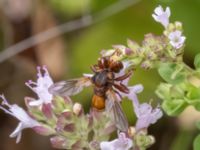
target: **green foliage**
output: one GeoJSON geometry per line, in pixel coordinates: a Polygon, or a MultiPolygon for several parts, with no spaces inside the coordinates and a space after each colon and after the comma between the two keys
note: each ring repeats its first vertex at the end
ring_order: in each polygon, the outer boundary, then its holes
{"type": "Polygon", "coordinates": [[[168,114],[166,115],[172,116],[176,116],[180,114],[187,106],[186,102],[185,102],[181,99],[174,99],[170,101],[163,101],[162,106],[163,110],[168,114]]]}
{"type": "Polygon", "coordinates": [[[155,140],[153,136],[149,135],[148,135],[145,133],[141,133],[143,132],[136,134],[135,137],[135,141],[136,145],[138,145],[139,146],[141,150],[145,150],[151,145],[155,142],[155,140]]]}
{"type": "Polygon", "coordinates": [[[200,88],[190,85],[188,85],[188,91],[186,97],[187,95],[187,100],[188,104],[193,105],[196,109],[196,110],[200,111],[200,91],[199,93],[200,89],[200,88]]]}
{"type": "Polygon", "coordinates": [[[185,79],[185,73],[183,71],[183,65],[179,64],[171,63],[162,63],[158,69],[158,71],[161,77],[167,82],[173,84],[177,84],[183,82],[185,79]]]}
{"type": "Polygon", "coordinates": [[[200,133],[195,139],[193,145],[193,149],[195,150],[199,150],[200,148],[200,133]]]}
{"type": "Polygon", "coordinates": [[[185,86],[181,84],[177,85],[172,85],[165,83],[161,83],[158,87],[156,91],[157,96],[163,100],[162,107],[165,112],[169,115],[171,116],[175,116],[179,114],[187,107],[187,103],[184,99],[185,95],[185,86]]]}
{"type": "Polygon", "coordinates": [[[200,69],[200,53],[196,55],[194,60],[194,64],[196,69],[200,69]]]}
{"type": "Polygon", "coordinates": [[[200,122],[199,120],[196,124],[196,126],[200,131],[200,122]]]}

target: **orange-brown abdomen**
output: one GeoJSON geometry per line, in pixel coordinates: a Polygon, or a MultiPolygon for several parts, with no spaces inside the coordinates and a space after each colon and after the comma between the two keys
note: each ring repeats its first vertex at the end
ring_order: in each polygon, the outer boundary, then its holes
{"type": "Polygon", "coordinates": [[[95,108],[97,108],[95,109],[102,111],[100,110],[104,110],[105,106],[105,98],[101,96],[95,95],[94,95],[92,99],[92,107],[95,108]]]}

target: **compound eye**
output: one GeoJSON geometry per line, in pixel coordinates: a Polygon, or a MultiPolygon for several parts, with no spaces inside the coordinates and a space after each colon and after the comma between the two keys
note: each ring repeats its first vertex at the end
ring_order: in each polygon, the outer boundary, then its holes
{"type": "Polygon", "coordinates": [[[116,72],[114,73],[118,73],[122,68],[123,70],[123,66],[122,62],[118,61],[111,63],[110,66],[111,71],[116,72]]]}
{"type": "Polygon", "coordinates": [[[108,68],[109,66],[109,57],[103,57],[99,59],[98,62],[98,66],[103,69],[104,68],[108,68]]]}
{"type": "Polygon", "coordinates": [[[109,66],[109,62],[110,58],[109,57],[105,57],[101,60],[104,62],[102,62],[105,68],[108,68],[109,66]]]}

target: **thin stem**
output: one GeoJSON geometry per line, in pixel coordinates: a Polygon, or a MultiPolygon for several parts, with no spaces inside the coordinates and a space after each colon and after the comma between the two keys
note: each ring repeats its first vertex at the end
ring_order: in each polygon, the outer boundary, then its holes
{"type": "Polygon", "coordinates": [[[183,62],[184,66],[189,72],[193,72],[195,70],[183,62]]]}

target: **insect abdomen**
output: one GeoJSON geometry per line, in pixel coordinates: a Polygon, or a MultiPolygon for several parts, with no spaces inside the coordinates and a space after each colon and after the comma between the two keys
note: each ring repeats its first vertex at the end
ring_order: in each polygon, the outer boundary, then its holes
{"type": "Polygon", "coordinates": [[[92,101],[92,105],[94,109],[95,108],[98,110],[104,110],[105,106],[105,98],[103,96],[93,95],[92,101]]]}

